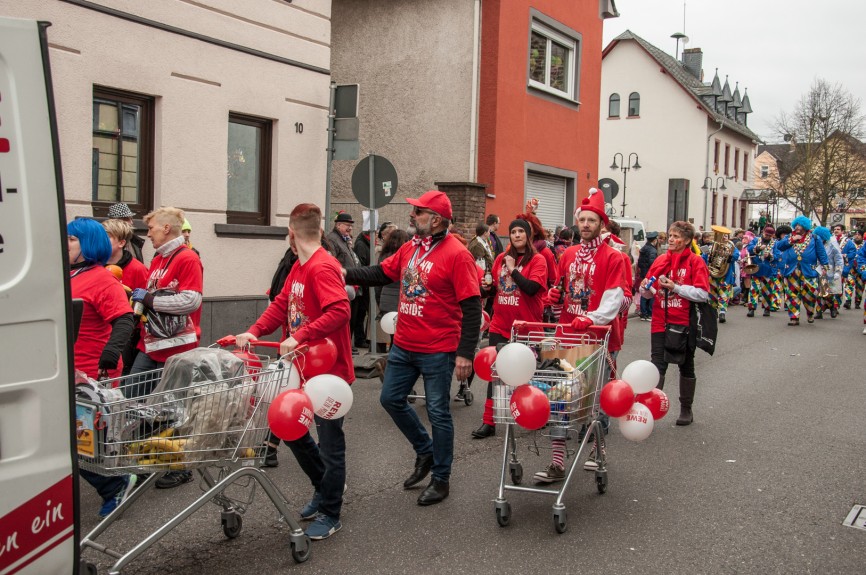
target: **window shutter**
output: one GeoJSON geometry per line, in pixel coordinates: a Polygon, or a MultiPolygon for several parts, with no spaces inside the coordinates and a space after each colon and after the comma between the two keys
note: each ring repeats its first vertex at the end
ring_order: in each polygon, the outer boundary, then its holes
{"type": "Polygon", "coordinates": [[[544,227],[555,231],[557,225],[571,225],[566,219],[572,217],[565,213],[567,183],[565,178],[529,172],[527,178],[524,202],[534,197],[540,200],[537,215],[544,227]]]}

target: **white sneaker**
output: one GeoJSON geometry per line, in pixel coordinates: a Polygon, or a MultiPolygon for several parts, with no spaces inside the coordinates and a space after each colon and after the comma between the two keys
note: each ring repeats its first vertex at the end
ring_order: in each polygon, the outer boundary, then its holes
{"type": "Polygon", "coordinates": [[[862,333],[865,335],[866,335],[866,327],[864,327],[864,329],[862,333]]]}

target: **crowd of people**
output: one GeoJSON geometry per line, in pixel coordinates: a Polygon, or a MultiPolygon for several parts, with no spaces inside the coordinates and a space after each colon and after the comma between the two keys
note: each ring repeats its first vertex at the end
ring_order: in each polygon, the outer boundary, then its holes
{"type": "MultiPolygon", "coordinates": [[[[493,347],[509,342],[514,321],[558,323],[583,332],[593,325],[610,326],[605,378],[613,377],[633,302],[642,320],[651,321],[650,357],[660,374],[658,388],[664,388],[670,363],[679,367],[680,426],[691,425],[697,381],[693,342],[673,350],[670,338],[695,323],[695,310],[709,302],[724,324],[729,305],[742,300],[751,318],[760,303],[765,317],[785,304],[791,325],[798,325],[801,305],[805,307],[809,324],[826,312],[835,319],[841,307],[860,307],[866,270],[866,251],[861,235],[846,236],[842,227],[822,228],[801,216],[789,226],[764,226],[760,237],[730,230],[700,235],[688,221],[674,221],[667,232],[651,232],[634,263],[614,221],[607,217],[602,194],[593,188],[574,213],[575,223],[552,238],[537,216],[538,200],[530,200],[507,226],[508,236],[499,236],[500,218],[495,214],[478,223],[469,242],[454,230],[451,201],[445,193],[433,190],[407,201],[411,207],[408,230],[384,221],[372,237],[366,231],[353,238],[353,218],[343,211],[335,215],[332,229],[325,233],[321,208],[309,203],[298,204],[289,216],[289,246],[272,279],[267,310],[236,339],[238,346],[280,330],[282,355],[305,343],[328,337],[339,349],[334,373],[350,384],[355,380],[353,353],[367,344],[368,289],[374,289],[380,314],[397,312],[398,329],[378,351],[388,351],[379,402],[416,453],[403,487],[411,490],[432,476],[416,501],[422,507],[437,504],[449,497],[454,448],[454,428],[450,410],[452,379],[472,380],[472,362],[482,337],[493,347]],[[430,430],[421,421],[408,396],[421,377],[430,430]],[[485,333],[481,331],[483,310],[491,317],[485,333]]],[[[153,383],[134,376],[162,367],[169,357],[199,345],[203,282],[201,258],[189,241],[190,224],[179,209],[163,207],[143,216],[156,254],[147,268],[139,258],[141,243],[133,233],[130,208],[119,203],[102,224],[86,219],[73,220],[68,227],[72,293],[86,302],[75,352],[75,367],[94,380],[129,373],[136,396],[150,393],[153,383]],[[142,314],[168,314],[188,318],[188,331],[162,335],[136,320],[142,314]],[[112,263],[123,269],[121,284],[103,267],[112,263]]],[[[314,493],[299,515],[311,522],[305,533],[313,539],[325,539],[340,530],[346,471],[346,443],[341,421],[315,417],[317,440],[310,434],[286,443],[310,481],[314,493]]],[[[110,513],[135,485],[136,476],[108,477],[82,472],[105,499],[100,516],[110,513]]],[[[565,479],[566,437],[552,437],[551,463],[533,475],[537,483],[553,483],[565,479]]],[[[496,435],[491,387],[489,383],[480,427],[471,433],[476,440],[496,435]]],[[[190,481],[189,471],[176,471],[162,476],[156,487],[169,488],[190,481]]],[[[277,467],[278,436],[270,436],[263,465],[277,467]]],[[[593,450],[584,467],[593,469],[605,441],[599,438],[599,454],[593,450]]]]}

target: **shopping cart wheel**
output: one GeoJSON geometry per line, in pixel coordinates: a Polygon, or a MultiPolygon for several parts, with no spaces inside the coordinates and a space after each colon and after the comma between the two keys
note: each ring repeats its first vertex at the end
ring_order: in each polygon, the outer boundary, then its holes
{"type": "Polygon", "coordinates": [[[600,494],[605,494],[607,487],[607,472],[596,472],[596,479],[597,489],[600,494]]]}
{"type": "Polygon", "coordinates": [[[96,565],[85,561],[81,561],[79,573],[83,575],[98,575],[98,571],[96,565]]]}
{"type": "Polygon", "coordinates": [[[242,517],[237,511],[224,511],[221,515],[222,526],[225,536],[231,539],[238,537],[242,529],[242,517]]]}
{"type": "Polygon", "coordinates": [[[309,537],[305,535],[304,540],[303,548],[299,549],[297,543],[293,541],[290,543],[292,558],[298,563],[306,562],[309,558],[311,553],[311,541],[309,537]]]}
{"type": "Polygon", "coordinates": [[[474,400],[474,396],[471,390],[467,388],[464,392],[464,402],[466,406],[471,406],[474,400]]]}
{"type": "Polygon", "coordinates": [[[506,500],[505,502],[496,504],[496,516],[497,522],[500,527],[504,527],[508,526],[510,522],[511,512],[511,508],[509,503],[506,500]]]}
{"type": "Polygon", "coordinates": [[[523,469],[522,465],[518,462],[511,462],[510,465],[510,474],[512,482],[515,486],[521,484],[523,476],[523,469]]]}
{"type": "Polygon", "coordinates": [[[565,509],[559,510],[554,510],[553,516],[554,520],[554,525],[557,533],[561,534],[567,532],[567,515],[565,509]]]}

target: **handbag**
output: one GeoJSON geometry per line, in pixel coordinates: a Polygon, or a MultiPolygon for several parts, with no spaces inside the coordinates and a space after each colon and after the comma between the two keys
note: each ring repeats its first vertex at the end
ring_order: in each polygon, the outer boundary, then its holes
{"type": "Polygon", "coordinates": [[[690,311],[691,345],[694,348],[698,348],[703,350],[712,356],[714,352],[718,330],[717,319],[717,311],[707,301],[702,302],[691,302],[690,311]]]}
{"type": "Polygon", "coordinates": [[[665,290],[665,318],[664,361],[669,364],[682,365],[685,361],[689,346],[689,337],[690,331],[689,326],[672,324],[668,323],[668,314],[669,290],[665,290]]]}

